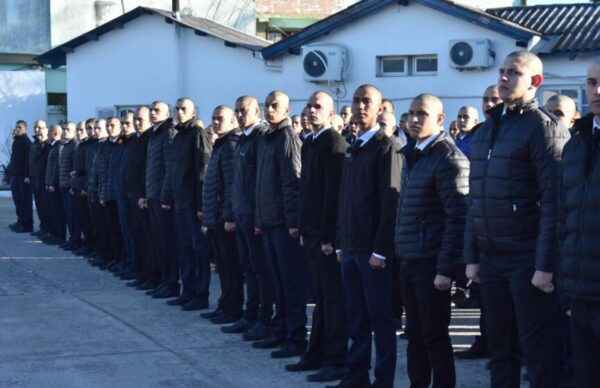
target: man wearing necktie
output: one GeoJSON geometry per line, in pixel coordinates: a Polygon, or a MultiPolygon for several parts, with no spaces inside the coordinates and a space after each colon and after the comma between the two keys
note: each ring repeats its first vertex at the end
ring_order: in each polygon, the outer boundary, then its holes
{"type": "Polygon", "coordinates": [[[347,330],[352,342],[347,358],[348,372],[338,387],[361,387],[370,385],[369,374],[373,333],[374,331],[376,357],[375,364],[375,380],[372,386],[393,387],[396,358],[396,343],[391,303],[392,272],[387,260],[391,260],[393,253],[394,210],[400,185],[401,157],[395,150],[393,143],[378,126],[377,118],[383,112],[381,91],[371,85],[362,85],[354,92],[352,106],[353,119],[358,123],[359,130],[355,141],[346,153],[342,169],[338,212],[337,255],[342,269],[342,284],[346,301],[347,330]]]}
{"type": "Polygon", "coordinates": [[[509,54],[500,67],[498,83],[499,97],[505,102],[488,111],[490,118],[476,132],[472,140],[470,182],[470,205],[466,223],[464,254],[467,278],[480,283],[488,335],[490,358],[491,387],[513,387],[519,385],[521,360],[526,364],[531,387],[549,388],[558,386],[559,379],[558,328],[558,299],[554,287],[558,258],[557,213],[557,199],[560,155],[570,133],[555,117],[536,104],[535,95],[543,80],[543,66],[541,60],[531,52],[522,51],[509,54]]]}
{"type": "Polygon", "coordinates": [[[560,200],[561,220],[559,231],[561,239],[560,288],[563,304],[566,310],[571,312],[571,321],[575,371],[575,383],[577,387],[600,387],[600,300],[600,233],[599,220],[600,210],[598,206],[600,202],[600,128],[600,58],[596,60],[588,70],[585,90],[591,113],[575,122],[573,136],[565,146],[562,158],[562,180],[560,200]]]}

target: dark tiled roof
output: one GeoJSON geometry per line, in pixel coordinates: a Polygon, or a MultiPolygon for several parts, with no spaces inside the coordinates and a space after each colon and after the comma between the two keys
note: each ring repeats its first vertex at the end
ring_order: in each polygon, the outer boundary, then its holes
{"type": "Polygon", "coordinates": [[[143,15],[156,15],[165,18],[166,23],[175,23],[187,28],[193,29],[197,35],[215,37],[223,40],[226,46],[234,47],[238,46],[251,50],[258,50],[270,44],[271,42],[212,21],[207,19],[196,17],[182,15],[180,19],[175,18],[170,11],[168,11],[145,7],[138,7],[100,26],[77,37],[42,54],[34,58],[38,63],[51,65],[53,67],[58,67],[66,64],[66,53],[72,52],[77,47],[91,41],[98,40],[100,36],[112,30],[122,28],[126,23],[143,15]]]}
{"type": "Polygon", "coordinates": [[[463,20],[497,32],[520,41],[528,41],[531,37],[539,35],[537,32],[520,25],[486,12],[480,9],[463,5],[450,0],[362,0],[349,7],[311,25],[291,36],[265,48],[261,52],[264,58],[271,59],[289,53],[299,53],[300,46],[307,44],[332,31],[345,26],[360,18],[367,16],[393,4],[403,4],[408,7],[413,3],[417,3],[463,20]]]}
{"type": "Polygon", "coordinates": [[[548,53],[568,53],[600,51],[600,4],[585,3],[587,4],[561,4],[487,9],[488,13],[513,22],[529,29],[536,31],[549,38],[554,38],[551,42],[548,53]]]}

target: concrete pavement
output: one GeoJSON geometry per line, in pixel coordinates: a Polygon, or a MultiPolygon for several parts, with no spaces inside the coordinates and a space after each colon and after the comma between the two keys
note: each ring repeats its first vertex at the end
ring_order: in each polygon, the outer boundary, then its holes
{"type": "MultiPolygon", "coordinates": [[[[199,318],[199,312],[184,312],[129,288],[111,274],[92,267],[83,259],[42,243],[28,234],[15,234],[7,228],[16,219],[11,199],[0,198],[0,387],[21,388],[39,387],[52,388],[89,388],[246,387],[319,387],[324,385],[305,382],[305,374],[286,373],[283,366],[296,360],[276,360],[269,358],[269,351],[253,349],[236,335],[221,333],[219,327],[199,318]]],[[[466,347],[478,331],[476,310],[454,310],[451,328],[453,343],[458,349],[466,347]]],[[[456,361],[458,386],[471,388],[489,386],[485,361],[456,361]]],[[[396,387],[407,387],[406,364],[406,341],[399,340],[396,379],[396,387]]],[[[215,306],[218,295],[218,278],[214,275],[211,290],[211,307],[215,306]]]]}

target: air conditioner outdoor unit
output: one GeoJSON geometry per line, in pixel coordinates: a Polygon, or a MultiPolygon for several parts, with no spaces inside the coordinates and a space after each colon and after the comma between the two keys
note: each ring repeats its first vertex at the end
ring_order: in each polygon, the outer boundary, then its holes
{"type": "Polygon", "coordinates": [[[302,46],[303,70],[305,80],[313,82],[335,82],[342,81],[348,69],[349,61],[348,49],[343,46],[334,44],[314,44],[302,46]]]}
{"type": "Polygon", "coordinates": [[[464,40],[453,40],[449,42],[449,47],[450,67],[461,70],[468,69],[483,69],[493,66],[495,55],[491,48],[491,41],[488,39],[466,39],[464,40]]]}

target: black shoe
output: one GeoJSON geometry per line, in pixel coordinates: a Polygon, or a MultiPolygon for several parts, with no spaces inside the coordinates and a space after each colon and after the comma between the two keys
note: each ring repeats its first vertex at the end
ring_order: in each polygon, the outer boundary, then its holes
{"type": "Polygon", "coordinates": [[[119,272],[122,268],[122,263],[118,261],[112,261],[106,268],[107,270],[114,273],[119,272]]]}
{"type": "Polygon", "coordinates": [[[155,281],[147,280],[136,286],[136,289],[141,290],[147,291],[156,289],[159,285],[160,284],[155,281]]]}
{"type": "Polygon", "coordinates": [[[18,227],[19,226],[21,225],[17,222],[16,222],[12,224],[11,224],[7,227],[10,227],[8,228],[14,231],[14,229],[18,227]]]}
{"type": "Polygon", "coordinates": [[[232,325],[228,326],[225,326],[221,327],[221,331],[225,333],[239,334],[247,332],[255,326],[255,322],[251,322],[244,319],[242,319],[232,325]]]}
{"type": "Polygon", "coordinates": [[[347,368],[331,365],[322,367],[318,372],[306,376],[307,381],[312,382],[326,382],[338,380],[342,379],[347,373],[347,368]]]}
{"type": "Polygon", "coordinates": [[[144,285],[144,281],[143,279],[138,277],[134,280],[125,284],[127,285],[125,286],[130,287],[137,287],[142,285],[143,283],[144,285]]]}
{"type": "Polygon", "coordinates": [[[283,358],[289,358],[303,355],[306,351],[306,345],[295,344],[287,341],[281,349],[271,352],[271,357],[276,359],[283,358]]]}
{"type": "Polygon", "coordinates": [[[210,312],[200,314],[200,317],[206,319],[211,319],[221,315],[224,313],[223,309],[220,307],[216,307],[218,308],[210,312]]]}
{"type": "Polygon", "coordinates": [[[145,292],[145,294],[151,296],[156,293],[160,291],[162,291],[165,286],[161,284],[157,284],[155,288],[154,289],[150,289],[145,292]]]}
{"type": "Polygon", "coordinates": [[[289,364],[285,366],[285,370],[289,372],[301,372],[315,370],[319,370],[321,366],[321,363],[316,362],[307,360],[303,358],[301,358],[298,362],[293,364],[289,364]]]}
{"type": "Polygon", "coordinates": [[[486,347],[481,339],[476,339],[469,349],[458,351],[454,353],[455,358],[468,360],[471,359],[480,359],[490,357],[486,347]]]}
{"type": "Polygon", "coordinates": [[[403,332],[399,334],[398,337],[399,338],[404,340],[408,340],[408,338],[405,332],[403,332]]]}
{"type": "Polygon", "coordinates": [[[29,233],[33,231],[33,227],[31,226],[27,227],[19,225],[13,229],[14,232],[19,233],[29,233]]]}
{"type": "Polygon", "coordinates": [[[182,295],[178,297],[177,298],[166,301],[166,304],[170,306],[180,306],[184,305],[190,301],[191,299],[192,298],[187,295],[182,295]]]}
{"type": "Polygon", "coordinates": [[[152,295],[152,298],[157,299],[162,299],[176,297],[180,294],[179,286],[169,286],[171,287],[164,286],[166,287],[162,290],[157,292],[152,295]]]}
{"type": "Polygon", "coordinates": [[[354,379],[343,379],[336,385],[326,386],[326,388],[369,388],[371,385],[368,377],[366,377],[366,378],[358,380],[354,379]]]}
{"type": "Polygon", "coordinates": [[[120,275],[120,279],[126,281],[128,281],[136,279],[136,275],[131,272],[127,270],[121,273],[123,274],[120,275]]]}
{"type": "Polygon", "coordinates": [[[262,340],[258,341],[252,343],[252,347],[259,349],[269,349],[276,348],[284,344],[285,343],[285,339],[284,337],[280,337],[273,334],[270,334],[268,337],[262,340]]]}
{"type": "Polygon", "coordinates": [[[194,297],[187,303],[183,305],[182,305],[181,309],[185,311],[194,311],[206,309],[209,307],[209,303],[207,298],[198,297],[194,297]]]}
{"type": "Polygon", "coordinates": [[[47,244],[52,245],[59,245],[65,242],[64,241],[64,240],[60,238],[55,237],[51,237],[50,239],[46,241],[47,244]]]}
{"type": "Polygon", "coordinates": [[[269,328],[263,324],[257,323],[256,325],[242,335],[242,339],[245,341],[257,341],[262,340],[268,337],[271,332],[269,328]]]}
{"type": "Polygon", "coordinates": [[[226,313],[223,313],[223,314],[216,317],[210,319],[211,323],[216,324],[222,325],[223,324],[228,324],[236,322],[240,319],[239,315],[237,316],[226,313]]]}

